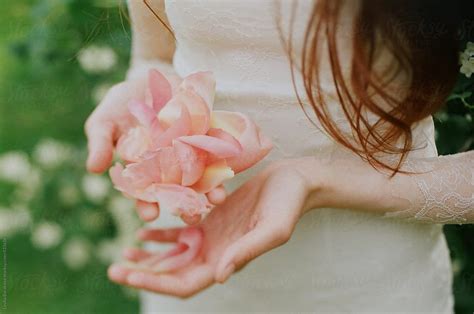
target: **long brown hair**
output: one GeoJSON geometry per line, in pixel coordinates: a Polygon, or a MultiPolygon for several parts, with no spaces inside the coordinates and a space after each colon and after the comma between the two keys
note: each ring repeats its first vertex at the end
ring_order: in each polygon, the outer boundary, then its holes
{"type": "MultiPolygon", "coordinates": [[[[337,38],[338,22],[342,7],[353,0],[316,0],[314,4],[306,30],[300,60],[293,55],[292,28],[290,24],[289,38],[285,38],[279,24],[280,36],[289,56],[294,87],[301,106],[305,110],[305,103],[309,103],[322,127],[333,139],[365,159],[375,167],[380,167],[391,170],[395,174],[409,151],[413,150],[412,129],[413,124],[434,113],[441,107],[455,84],[458,72],[458,61],[459,41],[457,35],[462,18],[462,13],[472,9],[472,3],[468,0],[459,0],[447,2],[440,0],[359,0],[354,22],[352,41],[352,57],[350,79],[344,76],[338,56],[337,38]],[[320,81],[320,70],[321,38],[325,38],[330,67],[338,100],[350,128],[349,133],[342,129],[331,115],[320,81]],[[393,60],[390,67],[382,70],[375,68],[378,48],[383,47],[391,53],[393,60]],[[391,84],[400,72],[410,78],[403,90],[403,98],[391,89],[391,84]],[[305,97],[302,97],[294,81],[298,70],[303,80],[305,97]],[[381,160],[379,153],[399,156],[398,162],[394,164],[381,160]],[[368,120],[367,111],[377,118],[375,122],[368,120]]],[[[157,15],[145,0],[142,0],[168,30],[172,32],[168,25],[157,15]]],[[[290,23],[294,22],[295,5],[290,23]]]]}
{"type": "Polygon", "coordinates": [[[317,0],[314,4],[305,35],[300,59],[295,58],[292,51],[291,28],[289,38],[282,38],[290,57],[293,81],[300,105],[305,108],[304,103],[309,103],[322,127],[333,139],[365,159],[374,166],[391,170],[395,174],[409,151],[413,149],[412,125],[440,109],[455,84],[458,73],[458,62],[459,42],[457,34],[462,18],[461,13],[464,8],[462,1],[412,0],[360,0],[353,27],[351,69],[349,78],[343,76],[337,48],[338,21],[343,6],[347,4],[347,0],[317,0]],[[327,49],[329,63],[338,100],[350,128],[349,132],[343,130],[332,117],[320,81],[320,59],[321,49],[327,49]],[[389,67],[384,69],[376,69],[375,64],[379,47],[384,47],[393,57],[393,61],[389,67]],[[409,78],[404,87],[402,96],[390,90],[391,84],[400,73],[409,78]],[[295,81],[295,70],[300,71],[304,85],[305,99],[299,94],[295,81]],[[398,162],[394,164],[383,160],[379,153],[399,156],[398,162]],[[368,120],[367,111],[377,118],[375,122],[368,120]],[[325,46],[321,45],[321,38],[325,39],[325,46]]]}

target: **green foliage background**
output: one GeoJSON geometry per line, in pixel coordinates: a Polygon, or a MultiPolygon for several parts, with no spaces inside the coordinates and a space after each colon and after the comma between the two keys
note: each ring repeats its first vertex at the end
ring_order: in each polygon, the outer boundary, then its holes
{"type": "MultiPolygon", "coordinates": [[[[38,140],[47,137],[62,141],[76,148],[72,161],[53,171],[45,172],[47,180],[41,192],[32,203],[33,219],[46,218],[57,221],[65,228],[66,237],[84,233],[92,243],[116,235],[117,229],[110,214],[105,214],[103,228],[99,231],[92,232],[83,228],[77,223],[79,212],[86,210],[101,212],[106,203],[93,204],[83,197],[73,206],[66,206],[57,199],[57,185],[65,181],[74,182],[84,175],[85,141],[83,133],[83,123],[96,104],[92,96],[98,85],[118,82],[125,76],[130,52],[130,38],[129,23],[123,13],[125,5],[116,1],[98,0],[19,0],[4,2],[0,14],[0,153],[12,150],[22,150],[31,155],[38,140]],[[77,62],[77,52],[92,43],[112,48],[118,56],[118,63],[111,71],[100,74],[91,74],[84,71],[77,62]]],[[[108,282],[105,274],[107,266],[95,257],[79,270],[72,270],[65,266],[61,258],[61,246],[46,251],[38,250],[31,244],[29,229],[17,233],[3,242],[7,244],[8,282],[7,313],[103,313],[108,312],[125,313],[138,311],[138,302],[132,293],[108,282]]],[[[460,80],[445,109],[436,115],[437,141],[440,154],[447,154],[472,149],[474,145],[473,98],[473,81],[460,74],[460,80]]],[[[472,313],[474,309],[474,227],[458,225],[444,227],[452,254],[455,278],[454,287],[457,313],[472,313]]],[[[11,201],[12,187],[1,185],[0,190],[0,205],[7,206],[11,201]]],[[[472,28],[466,27],[465,41],[472,40],[472,28]]]]}

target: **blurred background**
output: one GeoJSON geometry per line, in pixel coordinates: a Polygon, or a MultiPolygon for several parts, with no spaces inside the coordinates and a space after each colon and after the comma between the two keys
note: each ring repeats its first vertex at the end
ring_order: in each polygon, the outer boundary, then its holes
{"type": "MultiPolygon", "coordinates": [[[[133,204],[114,191],[107,176],[90,175],[85,172],[86,141],[83,132],[84,121],[111,85],[123,79],[127,69],[130,51],[130,32],[125,3],[118,0],[5,0],[0,11],[0,238],[2,242],[2,293],[0,312],[17,313],[136,313],[138,309],[137,291],[111,284],[106,277],[106,266],[118,257],[122,247],[132,244],[134,231],[140,224],[133,210],[133,204]]],[[[460,67],[459,81],[444,110],[436,114],[437,142],[440,155],[474,149],[474,21],[465,21],[461,34],[460,67]]],[[[474,226],[444,226],[453,261],[454,289],[457,313],[474,313],[474,226]]]]}

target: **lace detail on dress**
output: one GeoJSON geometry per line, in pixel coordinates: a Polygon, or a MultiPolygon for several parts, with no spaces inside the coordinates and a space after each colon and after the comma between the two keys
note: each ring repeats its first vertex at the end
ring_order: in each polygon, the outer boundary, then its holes
{"type": "Polygon", "coordinates": [[[459,154],[420,160],[411,160],[406,163],[403,169],[414,174],[404,174],[399,176],[409,176],[411,182],[408,187],[401,188],[400,185],[405,180],[398,180],[393,189],[393,195],[399,198],[407,200],[410,204],[406,210],[389,213],[386,214],[387,217],[398,217],[437,223],[459,223],[472,222],[474,219],[474,152],[468,152],[459,154]],[[417,194],[412,201],[410,191],[411,187],[417,189],[417,194]],[[409,197],[402,195],[406,193],[406,190],[409,197]]]}

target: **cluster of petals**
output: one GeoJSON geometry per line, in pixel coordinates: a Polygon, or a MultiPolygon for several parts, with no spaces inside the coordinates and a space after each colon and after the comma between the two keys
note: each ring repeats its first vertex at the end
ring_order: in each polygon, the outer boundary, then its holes
{"type": "Polygon", "coordinates": [[[157,70],[150,70],[148,80],[149,97],[130,102],[129,109],[136,121],[136,125],[118,139],[117,151],[124,164],[116,163],[110,170],[110,175],[115,187],[129,197],[146,202],[159,204],[161,210],[166,210],[177,216],[185,215],[190,216],[206,214],[213,208],[205,195],[236,174],[252,166],[268,154],[272,146],[271,142],[260,130],[256,124],[243,114],[235,112],[213,110],[215,91],[215,81],[211,72],[196,72],[177,82],[169,80],[157,70]]]}

